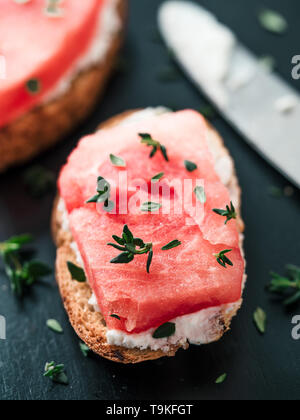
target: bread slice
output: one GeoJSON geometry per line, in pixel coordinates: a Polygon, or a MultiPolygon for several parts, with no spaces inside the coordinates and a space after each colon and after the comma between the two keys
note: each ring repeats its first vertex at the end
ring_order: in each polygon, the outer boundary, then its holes
{"type": "Polygon", "coordinates": [[[73,82],[71,87],[68,92],[56,99],[48,103],[36,107],[8,125],[0,129],[0,172],[2,172],[11,166],[23,163],[31,159],[46,149],[52,146],[56,143],[88,116],[105,87],[116,62],[116,58],[124,37],[124,30],[127,13],[128,0],[117,0],[118,13],[123,23],[123,29],[115,36],[105,57],[98,66],[94,66],[78,75],[73,82]]]}
{"type": "MultiPolygon", "coordinates": [[[[71,233],[63,229],[63,218],[58,206],[60,197],[56,197],[52,217],[52,231],[54,240],[57,246],[56,277],[63,302],[71,323],[80,338],[96,353],[103,357],[116,362],[125,363],[136,363],[168,356],[174,356],[180,346],[171,346],[167,353],[161,350],[155,351],[148,349],[142,350],[108,345],[106,338],[106,327],[104,318],[88,303],[92,293],[90,286],[86,283],[82,284],[72,280],[67,267],[67,261],[71,261],[78,265],[75,254],[71,247],[73,239],[71,233]]],[[[212,126],[208,124],[208,137],[209,145],[217,165],[225,157],[231,168],[227,176],[226,185],[235,201],[239,215],[238,224],[241,235],[241,248],[242,246],[242,233],[244,225],[240,215],[241,190],[235,172],[233,162],[221,138],[212,126]]],[[[242,299],[226,309],[222,307],[211,321],[207,329],[209,333],[209,342],[218,341],[229,329],[232,319],[240,308],[242,299]]],[[[136,111],[129,111],[113,118],[102,124],[100,128],[108,128],[119,124],[136,111]]],[[[185,344],[184,348],[189,347],[185,344]]]]}

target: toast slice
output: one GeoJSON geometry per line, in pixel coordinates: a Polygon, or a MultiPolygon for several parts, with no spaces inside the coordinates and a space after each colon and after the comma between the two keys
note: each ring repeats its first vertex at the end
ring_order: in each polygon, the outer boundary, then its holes
{"type": "Polygon", "coordinates": [[[127,0],[117,0],[117,10],[122,22],[122,30],[117,33],[112,41],[105,58],[104,57],[98,65],[80,73],[74,80],[69,90],[64,94],[48,103],[40,105],[6,126],[0,129],[0,172],[2,172],[11,166],[24,163],[55,144],[87,117],[92,110],[96,102],[104,91],[110,75],[115,67],[117,54],[122,44],[127,13],[128,4],[127,0]]]}
{"type": "MultiPolygon", "coordinates": [[[[56,272],[56,277],[63,302],[71,323],[80,338],[97,354],[107,359],[125,364],[142,362],[168,356],[174,356],[181,346],[171,346],[168,352],[149,350],[131,349],[123,347],[108,345],[106,338],[106,326],[104,318],[88,303],[93,291],[87,283],[80,283],[73,281],[67,268],[67,261],[71,261],[78,265],[75,254],[71,246],[73,239],[71,233],[65,230],[63,226],[63,215],[60,210],[59,205],[60,197],[56,197],[52,215],[52,234],[57,247],[56,272]]],[[[224,159],[227,163],[227,167],[223,182],[229,189],[232,200],[237,204],[238,222],[242,248],[244,225],[240,215],[241,192],[232,159],[221,138],[208,122],[208,138],[209,146],[214,157],[216,167],[224,165],[224,159]]],[[[241,306],[242,300],[231,305],[229,309],[221,308],[210,321],[207,329],[209,333],[208,343],[218,341],[230,327],[231,321],[241,306]]],[[[108,128],[121,123],[137,111],[128,111],[109,120],[100,126],[100,128],[108,128]]],[[[243,278],[245,285],[246,277],[243,278]]],[[[185,344],[184,348],[189,347],[185,344]]]]}

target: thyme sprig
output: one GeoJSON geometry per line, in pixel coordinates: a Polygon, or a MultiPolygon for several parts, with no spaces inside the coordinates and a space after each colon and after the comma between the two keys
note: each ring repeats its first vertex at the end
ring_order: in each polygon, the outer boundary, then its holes
{"type": "Polygon", "coordinates": [[[111,211],[114,207],[114,203],[108,199],[110,198],[111,187],[108,181],[106,181],[103,177],[99,176],[97,179],[97,194],[92,197],[86,201],[87,204],[94,203],[104,203],[102,208],[106,211],[111,211]]]}
{"type": "Polygon", "coordinates": [[[116,243],[108,243],[107,245],[112,247],[123,252],[109,262],[113,264],[128,264],[134,260],[135,256],[139,255],[148,254],[147,265],[147,273],[150,273],[150,267],[152,262],[153,256],[153,243],[145,243],[141,238],[135,238],[127,225],[125,225],[123,229],[123,233],[121,237],[114,235],[112,237],[116,243]]]}
{"type": "Polygon", "coordinates": [[[271,273],[272,279],[270,284],[268,287],[270,292],[279,294],[283,296],[283,304],[286,306],[290,306],[300,301],[300,268],[296,266],[292,265],[287,265],[287,277],[282,276],[273,272],[271,273]]]}
{"type": "Polygon", "coordinates": [[[159,141],[153,139],[151,135],[152,134],[144,133],[139,133],[139,135],[141,138],[141,142],[142,144],[146,144],[148,147],[152,147],[152,150],[150,154],[150,158],[153,158],[157,152],[159,150],[160,150],[165,160],[168,162],[169,160],[166,147],[162,145],[159,141]]]}
{"type": "Polygon", "coordinates": [[[67,385],[69,384],[69,382],[65,372],[65,368],[63,364],[57,364],[57,365],[52,361],[53,362],[46,363],[44,371],[44,377],[50,378],[52,381],[60,384],[67,385]]]}
{"type": "Polygon", "coordinates": [[[227,268],[226,265],[233,266],[233,264],[231,260],[224,254],[226,254],[232,251],[233,250],[224,250],[219,253],[214,255],[216,258],[218,263],[225,268],[227,268]]]}
{"type": "Polygon", "coordinates": [[[0,255],[3,259],[5,271],[10,281],[12,290],[17,296],[21,297],[26,289],[35,283],[39,279],[52,273],[52,270],[45,264],[39,261],[33,260],[27,260],[22,253],[24,245],[31,243],[33,239],[31,235],[27,234],[13,237],[1,243],[0,244],[0,255]]]}
{"type": "Polygon", "coordinates": [[[230,220],[238,218],[237,217],[237,213],[235,208],[232,202],[230,202],[230,206],[226,205],[226,210],[218,209],[213,209],[213,212],[223,217],[226,217],[225,226],[230,220]]]}

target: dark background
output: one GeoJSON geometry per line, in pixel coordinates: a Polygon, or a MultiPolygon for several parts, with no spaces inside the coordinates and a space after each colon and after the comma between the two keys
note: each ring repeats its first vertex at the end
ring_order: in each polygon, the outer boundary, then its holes
{"type": "MultiPolygon", "coordinates": [[[[248,279],[244,305],[238,317],[234,320],[232,331],[219,343],[179,352],[176,358],[164,359],[135,366],[118,365],[95,356],[85,359],[79,350],[78,339],[69,324],[53,277],[39,285],[21,302],[9,291],[7,278],[0,272],[0,313],[7,318],[7,341],[0,341],[0,399],[248,399],[298,399],[300,387],[300,343],[291,339],[292,316],[300,313],[300,306],[288,313],[265,289],[271,270],[283,273],[286,263],[299,264],[299,250],[300,226],[299,221],[300,195],[297,189],[292,197],[275,198],[268,193],[271,186],[282,188],[288,185],[287,181],[259,157],[219,116],[214,123],[222,135],[235,160],[243,192],[243,212],[246,225],[246,248],[248,279]],[[65,364],[70,381],[68,387],[53,384],[42,376],[45,362],[53,360],[65,364]],[[265,336],[259,335],[252,321],[253,311],[261,305],[268,313],[268,328],[265,336]],[[45,323],[48,318],[56,318],[64,326],[64,335],[57,335],[46,328],[45,323]],[[222,385],[215,385],[214,380],[224,372],[228,373],[228,380],[222,385]]],[[[129,29],[123,54],[123,71],[119,71],[113,79],[104,98],[88,121],[63,143],[40,158],[38,162],[57,172],[81,136],[94,130],[98,123],[117,113],[130,108],[165,105],[177,108],[200,108],[206,101],[182,74],[175,82],[162,83],[159,76],[170,63],[165,47],[156,38],[156,12],[161,0],[129,0],[130,8],[129,29]]],[[[199,2],[217,14],[219,18],[233,29],[244,43],[259,55],[270,54],[276,58],[278,72],[299,90],[300,83],[291,79],[291,57],[300,53],[299,38],[300,4],[298,0],[255,0],[250,1],[230,0],[204,0],[199,2]],[[262,5],[282,11],[289,23],[289,32],[283,36],[272,35],[260,27],[257,20],[257,12],[262,5]]],[[[14,234],[30,232],[35,235],[39,258],[53,266],[55,259],[55,249],[49,233],[49,221],[54,193],[36,201],[27,194],[22,182],[23,167],[0,176],[0,241],[14,234]]]]}

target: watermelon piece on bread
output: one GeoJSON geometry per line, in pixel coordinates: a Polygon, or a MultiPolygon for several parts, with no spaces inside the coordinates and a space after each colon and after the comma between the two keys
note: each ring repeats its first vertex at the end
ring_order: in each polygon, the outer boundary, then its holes
{"type": "Polygon", "coordinates": [[[204,344],[219,340],[230,327],[231,320],[242,304],[242,292],[245,282],[245,264],[242,247],[243,224],[240,214],[240,191],[232,160],[220,137],[196,111],[167,112],[157,115],[156,109],[125,113],[106,122],[97,133],[81,140],[78,146],[70,156],[59,177],[59,195],[53,211],[52,228],[57,247],[57,279],[62,297],[71,322],[81,339],[96,353],[111,360],[124,363],[134,363],[166,356],[173,356],[180,347],[187,348],[189,343],[204,344]],[[163,174],[159,182],[162,188],[175,179],[187,180],[194,185],[200,179],[204,182],[205,197],[202,216],[194,213],[194,206],[187,206],[181,214],[172,211],[178,207],[180,192],[175,186],[171,195],[164,197],[159,191],[156,199],[164,204],[171,203],[171,212],[164,212],[162,208],[154,212],[144,212],[131,206],[136,180],[140,178],[149,180],[158,173],[163,174]],[[128,264],[111,264],[112,260],[119,252],[107,244],[116,235],[120,237],[126,224],[137,239],[151,245],[152,258],[149,274],[146,269],[150,248],[141,255],[136,255],[128,264]],[[116,203],[114,211],[106,212],[97,204],[86,201],[95,194],[95,183],[99,175],[112,184],[111,193],[118,200],[126,189],[128,209],[124,213],[116,203]],[[140,133],[149,133],[167,149],[168,162],[163,153],[156,152],[150,160],[149,149],[141,142],[140,133]],[[67,266],[68,260],[85,270],[87,283],[79,283],[72,279],[67,266]],[[225,209],[230,202],[234,203],[234,213],[229,221],[214,209],[225,209]],[[111,163],[110,155],[121,157],[127,167],[119,167],[111,163]],[[192,172],[185,169],[184,160],[195,163],[192,172]],[[127,179],[126,185],[117,182],[125,170],[127,179]]]}
{"type": "Polygon", "coordinates": [[[1,3],[0,28],[0,54],[5,63],[5,77],[0,77],[0,173],[11,166],[25,162],[61,139],[89,114],[104,88],[110,74],[114,67],[117,54],[122,43],[127,10],[127,0],[77,0],[58,2],[52,6],[57,13],[47,11],[47,0],[33,0],[28,2],[6,1],[1,3]]]}

